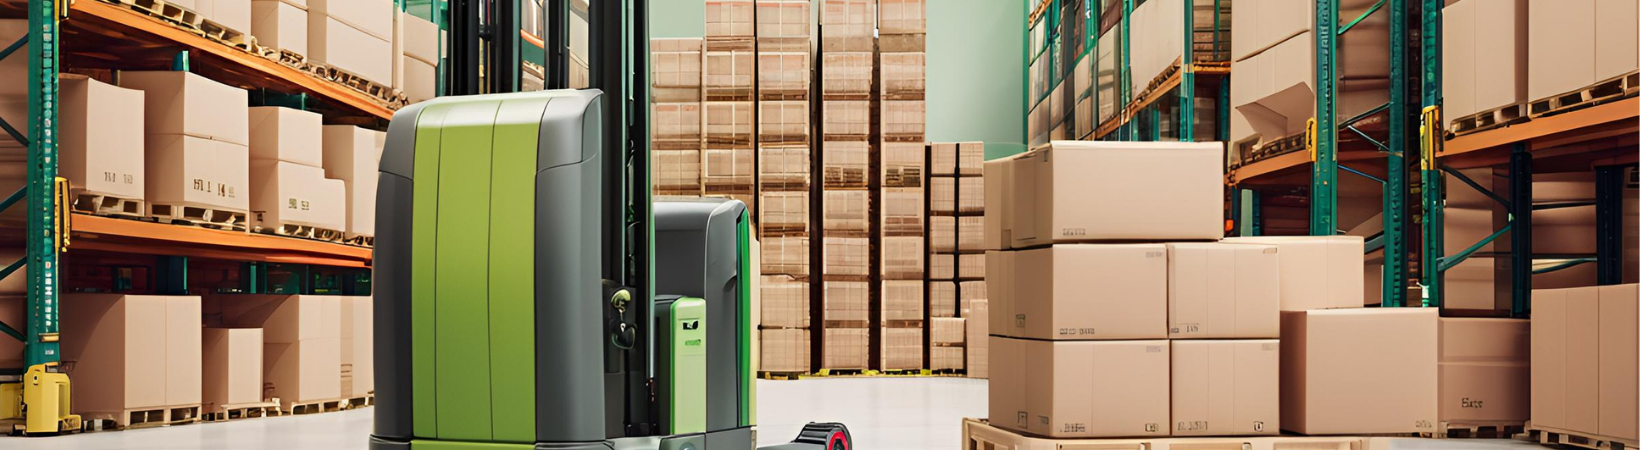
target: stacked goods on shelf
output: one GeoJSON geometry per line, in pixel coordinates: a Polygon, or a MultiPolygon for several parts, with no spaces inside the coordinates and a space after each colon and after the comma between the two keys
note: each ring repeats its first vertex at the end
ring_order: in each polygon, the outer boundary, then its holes
{"type": "Polygon", "coordinates": [[[879,107],[871,157],[875,167],[872,185],[874,193],[872,219],[876,224],[873,256],[877,263],[873,276],[876,282],[876,332],[880,358],[875,368],[883,370],[921,369],[925,366],[924,345],[932,337],[925,335],[924,328],[933,324],[924,321],[924,247],[926,131],[925,118],[926,69],[925,20],[926,0],[877,0],[877,41],[879,73],[874,100],[879,107]]]}
{"type": "MultiPolygon", "coordinates": [[[[138,217],[145,215],[144,117],[144,92],[121,88],[77,75],[62,75],[59,86],[58,143],[59,158],[58,175],[68,179],[72,189],[72,211],[138,217]]],[[[14,128],[27,129],[26,116],[10,122],[14,128]]],[[[22,98],[20,103],[27,106],[27,99],[22,98]]]]}
{"type": "Polygon", "coordinates": [[[1471,2],[1457,2],[1442,8],[1442,113],[1449,130],[1456,132],[1474,131],[1478,127],[1489,127],[1522,118],[1527,97],[1527,0],[1482,0],[1471,2]]]}
{"type": "Polygon", "coordinates": [[[1640,443],[1636,403],[1637,369],[1637,323],[1640,319],[1637,299],[1640,295],[1640,285],[1627,284],[1563,289],[1534,290],[1530,326],[1530,424],[1531,430],[1544,432],[1543,443],[1562,444],[1580,438],[1588,442],[1605,442],[1630,446],[1640,443]]]}
{"type": "Polygon", "coordinates": [[[327,179],[324,166],[324,128],[320,114],[280,107],[257,107],[249,109],[250,155],[250,177],[249,199],[253,231],[290,236],[300,236],[331,240],[341,239],[350,219],[347,183],[341,180],[327,179]]]}
{"type": "MultiPolygon", "coordinates": [[[[1120,47],[1122,43],[1119,22],[1108,28],[1103,28],[1096,41],[1092,64],[1089,69],[1092,77],[1092,95],[1096,100],[1096,104],[1091,107],[1095,115],[1094,126],[1098,126],[1116,118],[1124,107],[1118,98],[1120,90],[1120,47]]],[[[1118,11],[1113,17],[1119,21],[1121,16],[1118,11]]]]}
{"type": "Polygon", "coordinates": [[[383,86],[392,86],[396,55],[394,51],[395,22],[398,15],[392,0],[305,0],[308,7],[308,60],[383,86]]]}
{"type": "Polygon", "coordinates": [[[111,420],[120,426],[184,422],[198,419],[202,399],[202,341],[201,298],[193,296],[155,296],[100,294],[70,294],[62,297],[60,341],[62,367],[75,382],[72,412],[87,420],[111,420]]]}
{"type": "Polygon", "coordinates": [[[810,92],[810,5],[808,1],[765,1],[756,2],[756,73],[758,121],[757,146],[758,238],[762,245],[761,316],[761,372],[808,373],[811,369],[810,305],[811,301],[810,262],[811,210],[810,92]]]}
{"type": "Polygon", "coordinates": [[[283,411],[292,411],[296,406],[344,399],[341,382],[344,297],[317,295],[222,295],[207,297],[206,311],[218,314],[223,326],[234,328],[263,328],[263,376],[265,383],[264,400],[277,398],[283,411]]]}
{"type": "MultiPolygon", "coordinates": [[[[1275,359],[1260,360],[1263,344],[1242,356],[1237,345],[1209,346],[1182,353],[1212,378],[1236,381],[1219,392],[1202,392],[1171,384],[1174,360],[1169,337],[1169,241],[1215,241],[1222,238],[1222,146],[1212,143],[1056,142],[1046,147],[986,163],[984,232],[989,319],[990,416],[995,426],[1051,438],[1169,436],[1176,427],[1194,431],[1213,417],[1236,417],[1235,424],[1214,422],[1213,433],[1275,434],[1276,426],[1257,427],[1254,422],[1275,423],[1275,392],[1259,379],[1273,379],[1275,359]],[[1183,405],[1176,417],[1169,405],[1183,405]]],[[[1276,313],[1267,302],[1249,302],[1247,314],[1271,324],[1276,313]]],[[[1236,297],[1219,297],[1216,302],[1238,303],[1236,297]]],[[[1184,380],[1203,375],[1179,374],[1184,380]]],[[[1237,324],[1239,316],[1224,321],[1237,324]]]]}
{"type": "MultiPolygon", "coordinates": [[[[1588,104],[1593,100],[1607,98],[1632,88],[1637,84],[1633,79],[1640,64],[1640,19],[1640,6],[1631,1],[1598,1],[1590,0],[1568,1],[1528,0],[1526,59],[1528,63],[1525,100],[1530,102],[1528,113],[1535,117],[1564,109],[1588,104]]],[[[1488,76],[1477,72],[1476,78],[1488,76]]]]}
{"type": "Polygon", "coordinates": [[[167,222],[179,222],[224,228],[243,229],[247,224],[247,214],[250,208],[249,175],[249,111],[246,91],[212,81],[192,73],[176,71],[121,72],[120,86],[145,91],[145,199],[148,204],[148,215],[167,222]]]}
{"type": "Polygon", "coordinates": [[[323,127],[322,153],[325,176],[343,182],[345,193],[345,235],[349,242],[372,242],[375,232],[376,196],[378,180],[378,169],[386,138],[386,133],[347,125],[330,125],[323,127]]]}
{"type": "MultiPolygon", "coordinates": [[[[1215,43],[1215,32],[1220,35],[1221,42],[1229,38],[1228,1],[1220,4],[1221,10],[1215,10],[1216,0],[1193,0],[1191,14],[1193,29],[1190,33],[1191,42],[1186,45],[1184,26],[1186,15],[1183,2],[1147,2],[1136,7],[1130,16],[1132,23],[1129,37],[1132,41],[1130,67],[1132,72],[1130,89],[1136,97],[1151,89],[1153,82],[1165,77],[1171,71],[1180,67],[1181,62],[1194,64],[1227,62],[1229,51],[1228,45],[1215,43]],[[1188,46],[1193,54],[1184,62],[1183,53],[1188,46]]],[[[1255,1],[1251,3],[1271,3],[1255,1]]]]}
{"type": "Polygon", "coordinates": [[[819,281],[821,312],[820,370],[862,370],[872,368],[871,333],[873,287],[872,230],[873,179],[877,178],[876,149],[871,141],[875,38],[878,2],[874,0],[823,0],[821,7],[821,57],[820,140],[821,183],[817,201],[820,210],[819,239],[815,246],[820,255],[819,281]]]}
{"type": "MultiPolygon", "coordinates": [[[[402,91],[412,105],[432,98],[436,95],[437,73],[441,32],[435,23],[404,13],[396,13],[396,20],[394,30],[394,80],[393,87],[402,91]]],[[[695,69],[698,75],[698,63],[695,69]]]]}
{"type": "MultiPolygon", "coordinates": [[[[986,377],[984,360],[987,343],[983,333],[975,334],[972,330],[984,330],[987,318],[974,315],[987,311],[984,278],[985,265],[982,241],[984,226],[984,144],[980,142],[934,143],[927,145],[930,168],[928,271],[928,314],[929,318],[962,318],[966,320],[967,335],[976,338],[943,343],[950,347],[966,347],[958,353],[965,357],[935,361],[931,352],[931,369],[966,369],[970,377],[982,378],[986,377]]],[[[931,348],[935,344],[931,336],[931,348]]]]}
{"type": "Polygon", "coordinates": [[[702,39],[679,38],[675,39],[655,39],[651,41],[652,61],[654,65],[652,91],[655,101],[652,106],[652,138],[653,188],[656,194],[697,196],[702,193],[701,177],[702,125],[703,116],[700,103],[702,90],[702,39]]]}
{"type": "Polygon", "coordinates": [[[204,328],[202,335],[202,400],[203,414],[224,414],[229,409],[263,402],[263,330],[259,328],[204,328]]]}
{"type": "Polygon", "coordinates": [[[256,38],[257,44],[263,47],[306,56],[309,51],[309,12],[306,1],[299,0],[251,0],[251,20],[249,32],[256,38]]]}
{"type": "Polygon", "coordinates": [[[751,210],[756,211],[755,172],[757,125],[756,115],[757,61],[755,34],[756,27],[755,2],[750,0],[711,0],[706,3],[706,33],[703,49],[702,114],[704,121],[704,143],[701,168],[704,192],[708,195],[730,197],[744,202],[751,210]]]}
{"type": "MultiPolygon", "coordinates": [[[[1242,76],[1231,77],[1230,145],[1243,163],[1252,162],[1253,152],[1265,146],[1305,132],[1307,121],[1316,116],[1315,72],[1314,4],[1294,5],[1272,0],[1237,2],[1232,18],[1237,25],[1231,31],[1232,72],[1242,76]]],[[[1337,52],[1348,57],[1338,59],[1335,108],[1337,120],[1343,121],[1388,103],[1389,50],[1388,46],[1389,12],[1373,8],[1375,2],[1350,0],[1338,4],[1338,17],[1344,22],[1370,14],[1336,39],[1337,52]]]]}

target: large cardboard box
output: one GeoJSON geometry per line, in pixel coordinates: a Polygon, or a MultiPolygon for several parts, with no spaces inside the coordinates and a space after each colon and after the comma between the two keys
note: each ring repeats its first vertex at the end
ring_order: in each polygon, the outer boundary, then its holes
{"type": "Polygon", "coordinates": [[[1278,248],[1270,245],[1208,243],[1168,243],[1168,329],[1170,338],[1251,339],[1279,337],[1280,268],[1278,248]]]}
{"type": "MultiPolygon", "coordinates": [[[[403,49],[403,55],[429,65],[436,65],[440,59],[439,55],[441,39],[441,32],[436,24],[407,13],[400,13],[400,21],[402,28],[401,34],[403,49]]],[[[699,64],[697,60],[694,66],[698,75],[699,64]]]]}
{"type": "Polygon", "coordinates": [[[1600,0],[1596,2],[1595,21],[1595,38],[1594,79],[1599,80],[1606,80],[1627,74],[1640,68],[1640,1],[1632,0],[1600,0]]]}
{"type": "Polygon", "coordinates": [[[1022,248],[1056,243],[1110,240],[1216,240],[1223,237],[1222,206],[1223,146],[1217,143],[1160,143],[1059,141],[1022,154],[986,162],[986,211],[1000,218],[1000,223],[986,223],[987,241],[1006,241],[1010,248],[1022,248]],[[1097,195],[1088,193],[1121,191],[1132,195],[1097,195]],[[1163,204],[1172,206],[1165,208],[1154,207],[1163,204]],[[1010,175],[997,176],[1000,171],[1010,175]]]}
{"type": "Polygon", "coordinates": [[[120,87],[145,91],[145,132],[149,135],[185,135],[243,146],[249,145],[249,111],[246,91],[187,72],[175,71],[127,71],[120,74],[120,87]]]}
{"type": "Polygon", "coordinates": [[[405,56],[400,58],[403,71],[403,80],[401,89],[406,95],[411,104],[417,103],[431,99],[436,96],[436,65],[405,56]]]}
{"type": "Polygon", "coordinates": [[[373,236],[375,231],[376,197],[384,133],[346,125],[330,125],[323,128],[323,154],[324,176],[343,183],[345,190],[345,232],[356,235],[373,236]]]}
{"type": "Polygon", "coordinates": [[[824,331],[824,340],[822,344],[822,369],[867,369],[868,355],[868,329],[862,328],[833,328],[827,327],[824,331]]]}
{"type": "Polygon", "coordinates": [[[1477,426],[1519,424],[1529,421],[1530,363],[1529,323],[1525,320],[1478,318],[1440,318],[1440,339],[1439,366],[1440,389],[1439,422],[1458,426],[1469,425],[1477,426]]]}
{"type": "Polygon", "coordinates": [[[1281,336],[1281,429],[1301,434],[1327,435],[1433,432],[1437,415],[1438,391],[1437,347],[1438,337],[1438,313],[1431,308],[1356,308],[1347,309],[1283,312],[1281,336]]]}
{"type": "MultiPolygon", "coordinates": [[[[78,75],[63,75],[59,85],[59,175],[68,179],[73,187],[92,194],[105,195],[132,200],[143,200],[145,195],[144,142],[144,92],[110,85],[78,75]]],[[[26,128],[28,124],[12,122],[13,127],[26,128]]]]}
{"type": "Polygon", "coordinates": [[[1597,0],[1529,0],[1528,29],[1528,97],[1535,101],[1587,86],[1598,81],[1594,73],[1597,46],[1596,35],[1597,0]]]}
{"type": "Polygon", "coordinates": [[[1164,244],[1076,244],[1013,252],[990,251],[986,256],[988,291],[990,295],[991,333],[1020,338],[1074,340],[1160,339],[1167,338],[1167,253],[1164,244]]]}
{"type": "Polygon", "coordinates": [[[309,60],[316,63],[321,63],[380,84],[389,86],[393,84],[394,59],[397,55],[393,52],[391,14],[384,15],[389,21],[385,37],[369,33],[345,22],[310,10],[309,21],[309,60]]]}
{"type": "Polygon", "coordinates": [[[1528,27],[1527,0],[1479,0],[1455,3],[1442,10],[1443,29],[1443,93],[1446,97],[1443,115],[1452,120],[1476,113],[1532,100],[1527,94],[1528,78],[1528,27]]]}
{"type": "Polygon", "coordinates": [[[877,337],[880,342],[881,353],[876,367],[881,370],[895,370],[918,369],[923,367],[924,333],[923,328],[896,328],[882,327],[877,330],[877,337]]]}
{"type": "Polygon", "coordinates": [[[1298,311],[1335,308],[1357,308],[1364,305],[1364,238],[1357,236],[1297,237],[1262,236],[1230,238],[1224,242],[1275,245],[1279,253],[1280,307],[1281,311],[1298,311]]]}
{"type": "Polygon", "coordinates": [[[1533,291],[1531,331],[1531,422],[1534,427],[1580,434],[1634,440],[1640,427],[1640,409],[1637,392],[1640,388],[1640,349],[1640,285],[1621,285],[1542,290],[1533,291]]]}
{"type": "Polygon", "coordinates": [[[380,40],[389,40],[393,38],[394,18],[397,13],[392,0],[305,0],[309,12],[314,16],[324,16],[346,24],[380,40]]]}
{"type": "Polygon", "coordinates": [[[203,401],[207,412],[218,412],[222,406],[262,402],[262,385],[263,343],[262,330],[255,328],[228,329],[224,328],[205,328],[202,335],[203,351],[203,401]]]}
{"type": "Polygon", "coordinates": [[[249,151],[251,160],[284,161],[319,168],[323,163],[322,143],[323,117],[317,113],[282,107],[255,107],[248,110],[251,122],[249,151]]]}
{"type": "Polygon", "coordinates": [[[923,282],[919,280],[882,280],[880,287],[880,309],[876,317],[885,322],[893,322],[893,326],[900,327],[909,326],[908,321],[921,322],[924,317],[926,304],[924,300],[923,289],[923,282]]]}
{"type": "Polygon", "coordinates": [[[115,419],[124,421],[123,411],[200,404],[202,399],[202,360],[201,303],[199,297],[96,294],[70,294],[61,297],[60,347],[63,366],[75,383],[73,412],[91,419],[115,419]]]}
{"type": "Polygon", "coordinates": [[[993,336],[990,340],[990,416],[994,425],[1035,435],[1059,438],[1169,436],[1170,411],[1169,344],[1164,340],[1132,341],[1083,341],[1075,342],[1027,340],[993,336]]]}
{"type": "Polygon", "coordinates": [[[145,171],[147,176],[145,194],[151,211],[160,210],[160,206],[177,207],[193,207],[232,211],[248,211],[250,207],[249,149],[245,146],[221,141],[176,134],[150,135],[145,140],[146,154],[145,171]]]}
{"type": "Polygon", "coordinates": [[[197,0],[201,4],[210,6],[199,12],[204,19],[217,24],[224,28],[248,34],[252,32],[252,0],[197,0]]]}
{"type": "Polygon", "coordinates": [[[278,398],[287,411],[294,403],[341,398],[342,302],[341,297],[313,295],[234,295],[230,296],[213,296],[210,301],[220,308],[223,324],[232,328],[263,328],[265,397],[278,398]]]}
{"type": "Polygon", "coordinates": [[[258,45],[304,55],[308,54],[308,16],[309,12],[286,1],[278,0],[253,0],[251,7],[251,27],[250,32],[257,40],[258,45]]]}
{"type": "Polygon", "coordinates": [[[766,372],[809,373],[811,361],[810,352],[811,346],[809,329],[766,329],[760,331],[760,371],[766,372]]]}
{"type": "Polygon", "coordinates": [[[1172,436],[1222,436],[1279,435],[1279,341],[1274,339],[1261,340],[1175,340],[1171,342],[1172,370],[1171,374],[1172,436]]]}
{"type": "Polygon", "coordinates": [[[340,391],[342,396],[348,398],[356,398],[368,396],[374,389],[373,328],[373,298],[368,296],[345,296],[339,298],[341,305],[340,371],[341,376],[340,391]]]}
{"type": "Polygon", "coordinates": [[[962,301],[965,306],[962,313],[966,319],[965,330],[966,371],[967,377],[984,379],[989,377],[989,351],[990,347],[989,328],[989,305],[988,300],[982,298],[971,301],[962,301]]]}
{"type": "Polygon", "coordinates": [[[780,236],[778,237],[763,237],[760,243],[761,257],[761,273],[770,274],[783,274],[797,276],[807,276],[810,272],[809,262],[810,240],[807,236],[780,236]]]}
{"type": "Polygon", "coordinates": [[[761,299],[760,310],[761,326],[767,328],[808,328],[810,323],[810,283],[804,280],[798,280],[786,275],[763,275],[760,286],[761,299]]]}
{"type": "Polygon", "coordinates": [[[821,63],[824,68],[822,76],[822,95],[827,97],[842,98],[857,98],[870,95],[872,90],[873,54],[869,51],[863,52],[827,52],[822,54],[821,63]]]}
{"type": "Polygon", "coordinates": [[[822,320],[832,323],[844,323],[852,327],[860,327],[870,319],[872,311],[869,304],[871,288],[869,283],[861,281],[834,281],[828,280],[823,282],[823,303],[822,320]]]}
{"type": "Polygon", "coordinates": [[[286,226],[305,226],[340,232],[346,230],[346,188],[341,180],[325,179],[324,169],[282,161],[264,161],[251,162],[251,211],[254,226],[264,229],[274,230],[286,226]]]}
{"type": "Polygon", "coordinates": [[[1599,434],[1633,441],[1640,437],[1640,284],[1602,286],[1598,288],[1600,305],[1598,370],[1600,374],[1599,395],[1599,434]]]}
{"type": "Polygon", "coordinates": [[[755,36],[755,2],[751,0],[710,0],[705,2],[705,35],[709,38],[735,38],[748,39],[755,36]]]}

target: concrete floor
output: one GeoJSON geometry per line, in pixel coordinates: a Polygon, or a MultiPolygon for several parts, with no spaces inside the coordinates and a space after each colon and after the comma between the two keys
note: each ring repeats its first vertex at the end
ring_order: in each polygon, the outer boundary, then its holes
{"type": "MultiPolygon", "coordinates": [[[[886,449],[932,449],[955,450],[960,447],[960,418],[986,415],[986,381],[958,378],[835,378],[794,381],[758,381],[759,446],[788,442],[803,424],[812,421],[839,421],[850,426],[857,448],[869,450],[886,449]]],[[[24,438],[0,437],[0,449],[11,450],[264,450],[307,449],[324,450],[366,450],[373,408],[335,413],[242,420],[225,423],[199,424],[115,432],[102,432],[50,438],[24,438]]],[[[1391,441],[1388,450],[1542,450],[1531,443],[1502,440],[1443,440],[1399,439],[1391,441]]]]}

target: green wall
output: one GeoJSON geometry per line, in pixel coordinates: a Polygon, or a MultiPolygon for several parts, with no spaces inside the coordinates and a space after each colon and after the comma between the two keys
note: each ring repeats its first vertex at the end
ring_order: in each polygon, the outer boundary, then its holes
{"type": "MultiPolygon", "coordinates": [[[[1022,152],[1025,147],[1024,23],[1027,13],[1027,0],[928,0],[927,75],[928,139],[939,142],[982,141],[987,143],[987,158],[993,158],[1022,152]]],[[[704,36],[704,0],[652,0],[650,27],[652,37],[663,38],[704,36]]]]}

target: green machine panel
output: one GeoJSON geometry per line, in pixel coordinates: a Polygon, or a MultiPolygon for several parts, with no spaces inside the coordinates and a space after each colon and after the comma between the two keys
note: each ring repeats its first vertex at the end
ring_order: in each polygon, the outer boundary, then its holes
{"type": "Polygon", "coordinates": [[[657,332],[657,371],[661,417],[660,422],[664,433],[675,434],[699,433],[706,431],[706,390],[708,322],[706,301],[698,298],[667,296],[656,299],[657,322],[655,328],[657,332]]]}

